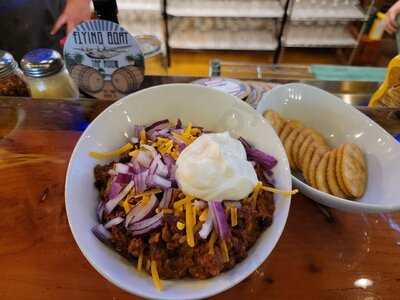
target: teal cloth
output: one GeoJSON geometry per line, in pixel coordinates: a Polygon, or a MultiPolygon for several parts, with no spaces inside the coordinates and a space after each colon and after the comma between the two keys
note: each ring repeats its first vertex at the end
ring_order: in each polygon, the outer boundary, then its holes
{"type": "Polygon", "coordinates": [[[370,67],[341,66],[335,65],[311,65],[311,71],[314,76],[317,80],[336,81],[342,81],[346,80],[357,81],[382,82],[384,80],[386,72],[386,68],[370,67]]]}

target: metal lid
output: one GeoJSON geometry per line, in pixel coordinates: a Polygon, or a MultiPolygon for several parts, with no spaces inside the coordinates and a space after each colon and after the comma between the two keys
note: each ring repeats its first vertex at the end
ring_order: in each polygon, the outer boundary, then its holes
{"type": "Polygon", "coordinates": [[[52,75],[59,72],[63,68],[64,64],[61,56],[56,50],[42,48],[33,50],[26,54],[21,61],[21,67],[23,71],[26,76],[35,77],[43,77],[52,75]]]}
{"type": "Polygon", "coordinates": [[[12,55],[6,51],[0,50],[0,78],[6,77],[7,76],[14,71],[17,66],[17,64],[12,55]]]}

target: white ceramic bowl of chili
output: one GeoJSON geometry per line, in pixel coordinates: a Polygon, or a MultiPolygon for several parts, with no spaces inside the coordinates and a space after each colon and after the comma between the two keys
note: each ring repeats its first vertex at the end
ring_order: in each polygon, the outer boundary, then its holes
{"type": "Polygon", "coordinates": [[[184,123],[190,121],[195,125],[219,132],[227,130],[234,134],[242,136],[255,146],[278,159],[278,164],[274,169],[276,187],[283,190],[291,190],[291,176],[287,158],[281,142],[271,127],[257,112],[244,102],[222,92],[200,86],[188,84],[173,84],[154,87],[130,95],[113,104],[98,116],[83,133],[72,154],[68,168],[65,189],[65,200],[69,224],[74,237],[81,251],[94,268],[108,280],[124,290],[145,298],[160,299],[197,299],[206,298],[231,288],[251,274],[266,260],[278,241],[286,224],[290,205],[290,197],[275,194],[275,210],[272,224],[260,237],[257,242],[250,250],[247,258],[232,269],[217,276],[206,280],[187,279],[181,280],[163,280],[163,291],[158,291],[153,285],[151,276],[136,271],[135,267],[113,250],[104,245],[92,234],[91,229],[97,223],[96,212],[98,193],[94,186],[93,168],[100,162],[88,156],[89,151],[108,151],[119,147],[127,142],[134,125],[148,124],[163,119],[175,120],[179,117],[184,123]]]}

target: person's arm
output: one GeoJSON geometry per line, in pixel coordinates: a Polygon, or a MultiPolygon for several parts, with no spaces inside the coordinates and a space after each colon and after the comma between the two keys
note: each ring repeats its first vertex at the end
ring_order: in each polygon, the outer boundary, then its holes
{"type": "Polygon", "coordinates": [[[90,5],[90,0],[67,0],[67,2],[63,12],[59,17],[54,25],[52,29],[51,34],[55,34],[61,27],[65,25],[66,27],[67,34],[73,30],[75,26],[84,21],[89,20],[91,16],[90,5]]]}
{"type": "Polygon", "coordinates": [[[388,11],[386,14],[385,25],[385,27],[386,31],[392,34],[396,32],[398,28],[396,20],[397,15],[399,15],[400,13],[400,1],[397,1],[388,11]]]}

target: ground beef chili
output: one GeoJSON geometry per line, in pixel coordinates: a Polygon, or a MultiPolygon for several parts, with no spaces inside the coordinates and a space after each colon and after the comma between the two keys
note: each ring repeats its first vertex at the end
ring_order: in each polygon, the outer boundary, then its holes
{"type": "MultiPolygon", "coordinates": [[[[263,231],[272,224],[274,208],[273,194],[262,189],[258,196],[255,208],[251,202],[242,201],[242,206],[238,208],[237,219],[237,225],[231,228],[231,236],[226,242],[229,254],[229,261],[225,262],[220,244],[215,241],[214,252],[210,254],[209,239],[203,240],[198,233],[199,228],[195,229],[195,247],[190,247],[186,241],[185,231],[177,229],[177,221],[184,221],[184,215],[175,211],[170,214],[165,214],[163,218],[163,226],[158,228],[153,231],[141,236],[134,236],[124,227],[124,222],[111,228],[111,244],[114,249],[129,260],[135,263],[141,254],[144,258],[143,267],[150,275],[150,259],[156,261],[160,278],[165,279],[175,279],[187,277],[202,279],[212,277],[232,268],[238,263],[247,257],[248,251],[255,243],[263,231]]],[[[114,163],[103,166],[99,165],[94,169],[95,185],[99,192],[100,198],[104,201],[110,177],[109,172],[114,163]]],[[[104,213],[103,218],[104,223],[118,216],[125,217],[125,210],[119,206],[109,214],[104,213]]],[[[230,215],[228,214],[228,224],[231,224],[230,215]]],[[[260,168],[256,167],[257,172],[260,176],[260,168]]],[[[264,186],[271,186],[264,180],[264,186]]]]}

